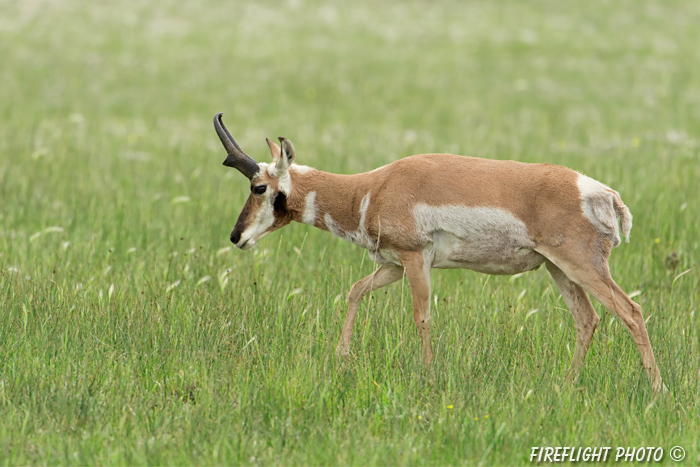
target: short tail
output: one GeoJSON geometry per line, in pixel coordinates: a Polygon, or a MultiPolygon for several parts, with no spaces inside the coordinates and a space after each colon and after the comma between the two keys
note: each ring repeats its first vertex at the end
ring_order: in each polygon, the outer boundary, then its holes
{"type": "Polygon", "coordinates": [[[618,193],[615,193],[613,197],[613,204],[615,211],[617,219],[620,225],[620,231],[621,235],[625,238],[626,242],[629,242],[629,238],[632,225],[632,216],[628,208],[622,201],[618,193]]]}

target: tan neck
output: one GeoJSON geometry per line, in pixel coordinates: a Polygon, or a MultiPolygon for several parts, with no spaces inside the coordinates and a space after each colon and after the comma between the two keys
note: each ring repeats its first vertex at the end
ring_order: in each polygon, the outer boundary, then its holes
{"type": "Polygon", "coordinates": [[[292,192],[287,203],[287,208],[295,221],[312,225],[327,231],[332,229],[327,225],[329,218],[334,222],[336,227],[350,231],[358,228],[361,218],[361,206],[363,198],[370,192],[370,187],[365,185],[362,174],[352,175],[342,175],[323,172],[312,169],[305,173],[290,171],[292,188],[292,192]]]}

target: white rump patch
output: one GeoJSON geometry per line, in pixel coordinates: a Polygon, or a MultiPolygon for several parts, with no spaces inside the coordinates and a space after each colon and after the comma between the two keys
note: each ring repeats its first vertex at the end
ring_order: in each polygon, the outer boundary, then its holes
{"type": "Polygon", "coordinates": [[[307,194],[305,198],[305,206],[302,218],[303,223],[311,225],[315,225],[316,213],[315,200],[316,196],[316,192],[312,191],[307,194]]]}
{"type": "Polygon", "coordinates": [[[614,190],[603,184],[582,174],[578,174],[577,185],[581,195],[581,207],[584,214],[589,221],[601,232],[613,237],[613,245],[616,246],[621,243],[618,216],[615,209],[614,203],[614,199],[617,194],[614,190]]]}

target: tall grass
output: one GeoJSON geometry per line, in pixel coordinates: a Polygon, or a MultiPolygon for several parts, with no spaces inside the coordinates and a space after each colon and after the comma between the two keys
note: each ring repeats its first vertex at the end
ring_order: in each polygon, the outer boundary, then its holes
{"type": "Polygon", "coordinates": [[[696,2],[453,2],[219,2],[87,2],[60,0],[0,3],[0,409],[0,460],[5,464],[285,464],[526,464],[533,446],[684,446],[687,466],[700,463],[698,418],[700,329],[698,321],[700,232],[700,66],[698,55],[700,8],[696,2]],[[613,277],[642,305],[661,373],[673,397],[654,398],[631,338],[618,320],[596,303],[601,320],[579,382],[572,389],[563,384],[575,341],[574,322],[545,270],[514,277],[490,277],[466,271],[433,271],[433,332],[436,363],[422,368],[407,283],[379,290],[362,303],[348,361],[334,356],[351,284],[374,269],[362,250],[298,223],[268,237],[252,252],[233,251],[227,239],[249,188],[238,172],[220,166],[224,155],[210,123],[219,110],[245,150],[262,161],[268,157],[263,138],[284,135],[295,142],[298,162],[341,174],[365,171],[414,153],[439,152],[567,165],[618,189],[636,218],[631,241],[612,252],[613,277]]]}

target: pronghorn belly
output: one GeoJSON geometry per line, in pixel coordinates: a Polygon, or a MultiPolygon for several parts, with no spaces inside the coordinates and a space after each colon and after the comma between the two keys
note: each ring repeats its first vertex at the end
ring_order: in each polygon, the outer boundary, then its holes
{"type": "Polygon", "coordinates": [[[461,268],[489,274],[506,275],[537,269],[544,261],[544,257],[530,248],[519,244],[506,236],[499,236],[497,232],[492,236],[485,238],[460,238],[448,232],[438,231],[433,234],[433,268],[461,268]]]}
{"type": "Polygon", "coordinates": [[[425,237],[427,246],[433,253],[433,268],[464,268],[491,274],[513,274],[538,268],[543,262],[544,257],[532,250],[536,246],[523,222],[505,209],[485,207],[445,206],[430,206],[420,204],[413,209],[417,231],[425,237]]]}
{"type": "Polygon", "coordinates": [[[461,268],[489,274],[514,274],[535,269],[541,266],[544,261],[544,256],[516,242],[506,236],[501,236],[496,233],[488,238],[460,238],[448,232],[438,231],[433,234],[433,267],[443,269],[461,268]]]}

